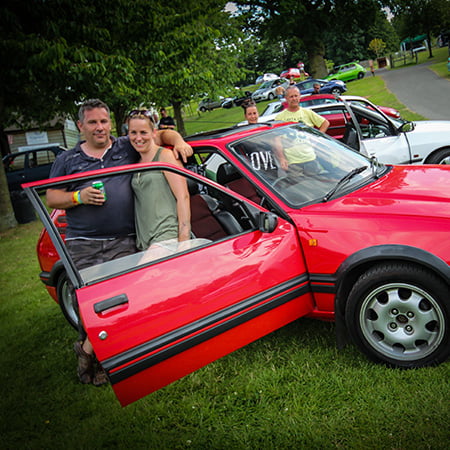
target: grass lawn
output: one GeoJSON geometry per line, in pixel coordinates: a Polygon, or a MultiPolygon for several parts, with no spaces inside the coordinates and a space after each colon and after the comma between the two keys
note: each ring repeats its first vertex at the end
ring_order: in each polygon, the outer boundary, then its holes
{"type": "MultiPolygon", "coordinates": [[[[431,368],[407,371],[390,369],[370,363],[353,345],[339,351],[335,345],[334,324],[302,319],[122,409],[110,387],[97,388],[79,384],[75,373],[76,361],[72,348],[76,333],[65,321],[58,307],[49,296],[38,278],[39,269],[34,247],[42,226],[36,221],[0,233],[1,268],[0,273],[0,381],[2,388],[0,403],[1,449],[123,449],[335,449],[447,449],[450,441],[449,423],[450,417],[450,362],[431,368]]],[[[396,107],[395,98],[385,89],[379,76],[349,83],[349,93],[366,95],[375,103],[396,107]]],[[[242,107],[229,110],[216,110],[189,121],[189,132],[219,127],[242,120],[242,107]]],[[[406,118],[410,112],[402,110],[406,118]]]]}

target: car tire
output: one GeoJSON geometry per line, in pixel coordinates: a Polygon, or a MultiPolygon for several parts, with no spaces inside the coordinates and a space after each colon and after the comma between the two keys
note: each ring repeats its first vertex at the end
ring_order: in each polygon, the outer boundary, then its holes
{"type": "Polygon", "coordinates": [[[383,363],[391,367],[402,368],[418,368],[438,364],[446,360],[450,353],[449,325],[450,315],[450,287],[433,273],[421,267],[405,263],[388,263],[378,265],[363,273],[354,285],[349,295],[345,313],[345,321],[351,338],[361,350],[365,354],[373,361],[383,363]]]}
{"type": "Polygon", "coordinates": [[[427,159],[426,162],[428,164],[441,164],[446,165],[450,164],[450,147],[446,147],[444,148],[439,150],[427,159]]]}
{"type": "Polygon", "coordinates": [[[58,302],[64,316],[71,326],[78,331],[79,315],[76,297],[72,284],[67,276],[66,272],[64,272],[58,277],[57,288],[57,292],[58,302]]]}
{"type": "Polygon", "coordinates": [[[360,79],[364,78],[365,75],[364,72],[359,72],[357,78],[360,79]]]}
{"type": "Polygon", "coordinates": [[[341,90],[338,88],[334,88],[331,90],[331,94],[336,96],[341,95],[341,90]]]}
{"type": "Polygon", "coordinates": [[[275,97],[276,96],[272,93],[269,93],[268,96],[268,100],[273,100],[275,97]]]}
{"type": "Polygon", "coordinates": [[[200,111],[202,112],[206,112],[208,110],[204,107],[200,107],[200,111]]]}

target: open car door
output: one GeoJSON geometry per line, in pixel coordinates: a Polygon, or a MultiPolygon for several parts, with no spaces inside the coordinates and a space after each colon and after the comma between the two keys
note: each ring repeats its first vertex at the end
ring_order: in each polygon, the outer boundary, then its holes
{"type": "Polygon", "coordinates": [[[107,372],[113,388],[120,402],[124,406],[259,338],[312,311],[313,305],[308,278],[296,229],[291,223],[205,178],[174,166],[153,163],[101,170],[54,180],[27,184],[25,190],[43,220],[75,289],[82,321],[99,360],[107,372]],[[63,187],[64,183],[100,179],[147,170],[161,170],[161,168],[181,174],[190,179],[191,215],[193,239],[182,243],[169,243],[156,251],[149,250],[77,271],[39,196],[39,188],[63,187]]]}

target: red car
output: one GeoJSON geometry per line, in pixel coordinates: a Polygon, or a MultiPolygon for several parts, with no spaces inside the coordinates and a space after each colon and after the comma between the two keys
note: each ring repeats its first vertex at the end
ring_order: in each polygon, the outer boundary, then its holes
{"type": "MultiPolygon", "coordinates": [[[[399,111],[390,107],[375,105],[367,99],[363,97],[345,95],[337,97],[331,94],[319,94],[311,95],[302,95],[300,99],[300,105],[303,107],[310,107],[324,104],[337,103],[342,99],[350,103],[359,105],[375,112],[377,108],[388,116],[399,120],[401,116],[399,111]]],[[[287,107],[287,102],[275,101],[276,102],[269,103],[261,115],[261,117],[271,115],[280,112],[287,107]]]]}
{"type": "Polygon", "coordinates": [[[288,78],[286,79],[305,77],[309,77],[309,74],[303,71],[302,73],[299,68],[290,68],[286,70],[285,70],[280,74],[280,78],[288,78]]]}
{"type": "Polygon", "coordinates": [[[243,346],[299,318],[306,317],[335,321],[339,343],[349,337],[371,360],[400,368],[417,368],[441,363],[448,358],[450,351],[450,188],[449,166],[387,166],[366,158],[335,140],[303,125],[274,123],[243,126],[199,134],[187,139],[195,152],[185,169],[161,163],[137,164],[26,184],[25,189],[46,227],[38,242],[38,256],[42,269],[41,278],[66,313],[71,300],[68,280],[74,286],[82,319],[97,356],[107,371],[113,388],[122,405],[126,405],[243,346]],[[64,243],[64,214],[59,210],[50,217],[39,193],[49,187],[87,178],[106,181],[115,175],[162,169],[186,176],[190,188],[193,237],[179,248],[177,242],[166,243],[164,256],[150,250],[78,271],[67,252],[64,243]],[[314,158],[316,170],[310,171],[299,165],[283,170],[277,161],[282,152],[291,156],[303,151],[314,158]]]}

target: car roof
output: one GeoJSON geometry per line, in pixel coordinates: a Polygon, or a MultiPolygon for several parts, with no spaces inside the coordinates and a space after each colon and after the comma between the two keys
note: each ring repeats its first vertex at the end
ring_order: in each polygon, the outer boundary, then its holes
{"type": "MultiPolygon", "coordinates": [[[[349,107],[355,112],[364,115],[372,117],[375,120],[379,120],[379,115],[377,111],[373,111],[369,109],[354,103],[348,103],[349,107]]],[[[342,102],[337,102],[333,103],[315,105],[308,108],[316,111],[324,109],[335,109],[337,110],[342,109],[346,109],[346,105],[342,102]]],[[[380,112],[385,118],[391,122],[391,118],[387,117],[381,110],[380,112]]]]}
{"type": "Polygon", "coordinates": [[[256,133],[259,131],[269,130],[286,124],[283,122],[275,122],[271,121],[269,122],[260,122],[256,124],[236,125],[226,128],[220,129],[201,132],[188,136],[184,138],[186,142],[202,141],[227,138],[232,136],[236,138],[236,139],[245,137],[256,133]]]}
{"type": "Polygon", "coordinates": [[[341,65],[335,66],[336,68],[343,67],[354,64],[357,65],[359,65],[359,62],[357,61],[351,61],[353,62],[346,63],[341,65]]]}
{"type": "Polygon", "coordinates": [[[323,93],[325,94],[305,94],[301,95],[300,102],[303,101],[311,99],[329,99],[333,98],[334,100],[335,96],[333,94],[329,94],[323,93]]]}
{"type": "Polygon", "coordinates": [[[22,149],[18,151],[9,153],[7,155],[3,156],[2,161],[6,162],[6,161],[12,157],[16,157],[18,155],[22,154],[22,155],[26,154],[33,153],[44,150],[49,150],[58,149],[62,151],[66,151],[68,149],[57,143],[55,144],[41,145],[31,146],[28,148],[22,149]]]}

